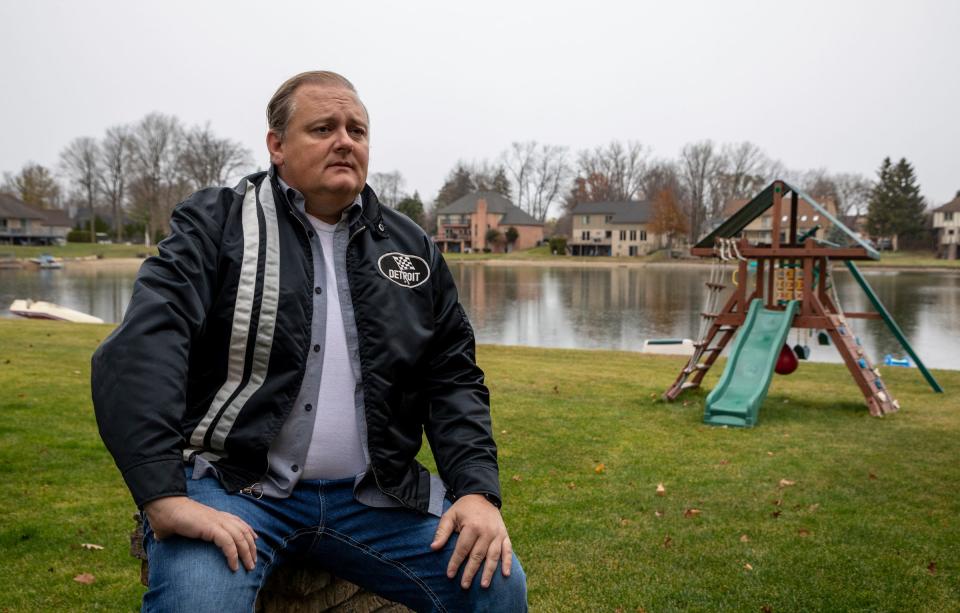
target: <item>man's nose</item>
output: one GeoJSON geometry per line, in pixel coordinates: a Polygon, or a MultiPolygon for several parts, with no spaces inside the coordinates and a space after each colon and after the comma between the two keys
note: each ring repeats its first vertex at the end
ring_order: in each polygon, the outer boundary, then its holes
{"type": "Polygon", "coordinates": [[[337,150],[352,151],[354,142],[353,141],[346,126],[344,126],[337,129],[335,134],[336,138],[335,146],[337,150]]]}

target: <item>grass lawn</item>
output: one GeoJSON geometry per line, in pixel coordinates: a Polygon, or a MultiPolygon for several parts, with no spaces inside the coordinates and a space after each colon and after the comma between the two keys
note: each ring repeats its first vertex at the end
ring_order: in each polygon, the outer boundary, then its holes
{"type": "Polygon", "coordinates": [[[26,246],[0,245],[0,253],[9,253],[18,258],[33,258],[45,253],[58,257],[69,258],[96,256],[104,258],[127,258],[140,257],[144,254],[149,255],[154,255],[158,252],[156,246],[148,247],[141,245],[107,244],[75,243],[68,243],[63,246],[26,246]]]}
{"type": "MultiPolygon", "coordinates": [[[[882,419],[869,417],[857,390],[841,366],[803,363],[794,375],[776,378],[756,429],[709,428],[701,423],[703,391],[669,405],[658,400],[681,366],[682,358],[619,353],[483,346],[478,354],[493,394],[493,418],[499,446],[506,521],[529,578],[530,604],[535,611],[915,611],[960,611],[960,401],[960,371],[936,371],[941,384],[955,395],[931,393],[916,370],[886,368],[883,374],[904,410],[882,419]]],[[[0,611],[135,611],[139,605],[138,563],[127,554],[133,504],[97,434],[88,391],[90,354],[111,327],[0,320],[0,460],[8,477],[0,504],[0,611]],[[96,582],[86,586],[72,579],[80,573],[92,573],[96,582]],[[103,550],[84,550],[82,543],[102,544],[103,550]]],[[[720,375],[718,369],[708,376],[708,389],[720,375]]]]}

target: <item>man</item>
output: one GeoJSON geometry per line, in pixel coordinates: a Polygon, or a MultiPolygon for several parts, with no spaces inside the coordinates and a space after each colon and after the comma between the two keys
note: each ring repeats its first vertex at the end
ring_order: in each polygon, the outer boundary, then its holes
{"type": "Polygon", "coordinates": [[[409,219],[379,204],[366,181],[369,146],[369,118],[351,83],[333,72],[307,72],[283,83],[267,106],[271,171],[248,176],[235,189],[215,188],[198,191],[173,211],[170,236],[142,267],[124,321],[94,354],[91,385],[100,432],[146,520],[146,547],[150,562],[150,587],[144,598],[143,611],[250,611],[265,577],[284,559],[311,558],[340,576],[418,610],[526,610],[525,579],[501,518],[496,448],[491,435],[488,392],[475,361],[473,331],[458,300],[452,277],[432,241],[409,219]],[[439,470],[439,480],[414,460],[425,431],[439,470]]]}

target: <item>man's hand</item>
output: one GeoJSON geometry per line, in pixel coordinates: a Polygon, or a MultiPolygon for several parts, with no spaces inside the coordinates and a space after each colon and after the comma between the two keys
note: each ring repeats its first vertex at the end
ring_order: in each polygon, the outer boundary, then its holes
{"type": "Polygon", "coordinates": [[[460,585],[464,589],[468,589],[481,564],[485,562],[481,580],[481,587],[485,588],[489,587],[498,562],[502,559],[501,571],[504,577],[509,577],[512,560],[512,546],[499,510],[481,494],[469,494],[458,499],[441,517],[431,549],[435,551],[443,548],[452,533],[456,531],[459,535],[454,551],[448,563],[447,576],[452,579],[456,574],[462,563],[467,560],[460,585]]]}
{"type": "Polygon", "coordinates": [[[217,510],[192,500],[185,496],[171,496],[153,500],[143,507],[156,539],[161,540],[172,535],[180,535],[188,538],[201,539],[215,544],[221,549],[232,572],[238,570],[238,557],[248,571],[253,570],[256,563],[256,546],[255,541],[258,537],[249,525],[237,516],[217,510]]]}

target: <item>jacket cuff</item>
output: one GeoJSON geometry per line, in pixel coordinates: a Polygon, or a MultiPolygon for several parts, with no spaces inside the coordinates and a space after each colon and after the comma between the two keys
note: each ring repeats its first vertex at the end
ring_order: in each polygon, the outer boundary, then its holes
{"type": "Polygon", "coordinates": [[[145,504],[155,499],[170,496],[185,496],[187,492],[183,461],[178,458],[171,458],[144,463],[131,467],[123,472],[123,477],[131,493],[138,508],[142,509],[145,504]]]}
{"type": "Polygon", "coordinates": [[[461,468],[454,477],[450,488],[453,501],[467,494],[482,494],[493,504],[499,508],[502,503],[497,466],[493,466],[473,464],[461,468]]]}

